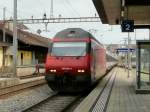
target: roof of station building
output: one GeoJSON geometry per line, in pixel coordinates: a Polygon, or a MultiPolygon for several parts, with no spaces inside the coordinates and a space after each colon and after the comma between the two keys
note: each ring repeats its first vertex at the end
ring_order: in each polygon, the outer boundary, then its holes
{"type": "MultiPolygon", "coordinates": [[[[48,47],[51,41],[50,39],[37,34],[32,33],[28,31],[22,29],[18,29],[17,33],[17,37],[19,41],[29,45],[31,45],[43,47],[48,47]]],[[[13,39],[13,32],[11,30],[7,29],[6,30],[6,35],[10,35],[13,39]]],[[[3,27],[0,27],[1,32],[3,29],[3,27]]]]}

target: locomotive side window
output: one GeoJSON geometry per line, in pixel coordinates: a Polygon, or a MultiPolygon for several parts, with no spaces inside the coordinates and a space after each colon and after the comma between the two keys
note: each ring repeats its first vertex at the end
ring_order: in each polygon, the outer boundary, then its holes
{"type": "Polygon", "coordinates": [[[86,46],[87,48],[86,42],[56,42],[54,43],[53,44],[51,54],[53,56],[85,56],[86,54],[86,46]]]}

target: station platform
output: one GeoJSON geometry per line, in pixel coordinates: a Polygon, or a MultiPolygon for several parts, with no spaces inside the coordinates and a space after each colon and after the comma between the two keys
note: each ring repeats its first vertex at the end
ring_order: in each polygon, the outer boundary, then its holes
{"type": "Polygon", "coordinates": [[[114,85],[108,103],[107,107],[106,112],[149,112],[150,110],[150,95],[148,94],[136,94],[135,89],[135,74],[133,71],[130,75],[128,79],[127,75],[127,71],[126,73],[125,70],[121,68],[118,68],[116,77],[114,85]]]}
{"type": "Polygon", "coordinates": [[[17,70],[16,77],[15,78],[11,77],[13,76],[13,73],[11,72],[9,73],[5,72],[7,73],[0,72],[0,89],[3,88],[11,87],[13,86],[22,84],[27,83],[34,82],[40,80],[44,80],[44,68],[39,68],[38,73],[37,71],[35,67],[36,66],[20,66],[16,68],[18,69],[17,70]]]}
{"type": "Polygon", "coordinates": [[[136,78],[135,71],[130,71],[130,74],[128,78],[127,70],[123,69],[125,68],[116,67],[101,81],[100,82],[97,86],[81,103],[75,110],[74,112],[85,112],[89,111],[94,112],[149,112],[150,110],[150,94],[136,94],[136,90],[135,81],[136,78]],[[105,83],[108,82],[108,84],[105,83]],[[105,89],[106,87],[106,91],[105,89]]]}

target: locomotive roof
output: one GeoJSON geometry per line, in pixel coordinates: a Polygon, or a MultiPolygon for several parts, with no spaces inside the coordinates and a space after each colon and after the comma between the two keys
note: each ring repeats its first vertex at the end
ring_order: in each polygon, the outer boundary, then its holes
{"type": "Polygon", "coordinates": [[[69,28],[65,29],[57,33],[54,38],[72,38],[70,37],[77,38],[88,38],[86,37],[92,38],[98,42],[100,45],[101,43],[95,38],[94,37],[91,33],[90,33],[80,28],[69,28]]]}
{"type": "Polygon", "coordinates": [[[67,28],[69,29],[65,29],[59,32],[54,36],[57,38],[68,38],[72,37],[79,38],[92,37],[93,37],[90,33],[80,28],[67,28]]]}

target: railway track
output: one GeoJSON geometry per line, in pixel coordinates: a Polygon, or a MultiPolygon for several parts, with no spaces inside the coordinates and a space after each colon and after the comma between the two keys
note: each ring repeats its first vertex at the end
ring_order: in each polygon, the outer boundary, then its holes
{"type": "Polygon", "coordinates": [[[25,79],[38,77],[43,76],[45,75],[41,73],[42,74],[35,74],[24,76],[19,76],[20,79],[25,79]]]}
{"type": "Polygon", "coordinates": [[[46,81],[43,79],[39,79],[41,80],[29,81],[31,82],[20,83],[16,85],[10,86],[4,88],[0,88],[0,97],[6,95],[19,91],[29,88],[42,85],[46,84],[46,81]]]}
{"type": "MultiPolygon", "coordinates": [[[[100,110],[96,108],[103,107],[105,107],[103,104],[101,107],[100,102],[98,106],[96,104],[98,101],[99,98],[101,103],[102,102],[106,105],[109,98],[110,92],[112,88],[114,82],[116,71],[115,73],[115,69],[112,74],[111,72],[107,77],[104,78],[105,85],[103,82],[102,84],[102,88],[94,94],[97,94],[97,96],[94,101],[93,99],[90,100],[94,102],[88,108],[88,105],[85,106],[85,108],[82,104],[85,99],[94,88],[95,90],[95,86],[90,89],[92,90],[87,91],[81,95],[77,94],[78,95],[62,94],[56,94],[41,102],[23,111],[24,112],[71,112],[75,111],[76,112],[81,112],[85,110],[83,109],[89,108],[89,111],[91,111],[95,112],[95,110],[100,110]],[[81,106],[79,105],[82,105],[80,109],[75,109],[77,108],[81,106]],[[96,106],[96,107],[94,106],[95,104],[96,106]]],[[[84,104],[87,104],[85,101],[84,104]]],[[[104,109],[106,108],[102,108],[104,109]]]]}
{"type": "Polygon", "coordinates": [[[84,96],[80,95],[75,95],[61,94],[57,93],[59,94],[56,94],[41,102],[23,111],[24,112],[66,112],[73,111],[73,110],[77,105],[78,104],[82,101],[83,98],[84,100],[84,96]]]}
{"type": "MultiPolygon", "coordinates": [[[[103,102],[107,104],[107,100],[105,102],[104,99],[110,99],[109,98],[109,94],[111,90],[115,77],[116,72],[114,72],[109,75],[103,78],[105,79],[104,82],[106,83],[102,83],[102,88],[100,89],[96,89],[97,91],[94,96],[95,98],[97,95],[97,99],[96,97],[94,102],[93,97],[91,97],[92,99],[90,100],[90,96],[88,99],[91,101],[89,102],[92,102],[91,106],[86,106],[88,105],[82,106],[84,105],[80,106],[79,105],[83,104],[82,101],[84,104],[88,104],[83,101],[87,98],[85,98],[88,94],[89,97],[89,94],[93,89],[95,90],[95,86],[91,88],[91,90],[85,92],[87,93],[79,94],[64,94],[56,93],[52,94],[44,99],[44,98],[42,99],[38,102],[29,104],[29,105],[23,108],[18,108],[18,110],[25,112],[73,112],[73,111],[77,112],[81,112],[84,110],[82,109],[90,108],[88,109],[94,112],[96,112],[94,111],[98,109],[96,108],[103,107],[104,111],[106,106],[97,105],[99,106],[94,107],[95,104],[96,106],[96,101],[97,103],[99,98],[101,103],[101,98],[103,102]],[[82,107],[78,109],[75,109],[79,107],[77,106],[82,107]],[[106,91],[104,93],[104,95],[102,91],[106,91]],[[110,83],[110,84],[108,83],[109,81],[110,83]],[[106,86],[107,84],[108,86],[108,87],[106,86]],[[101,93],[100,91],[101,89],[101,93]],[[93,99],[93,103],[92,101],[93,99]],[[96,109],[94,109],[95,107],[96,109]],[[113,74],[115,75],[112,75],[113,74]],[[106,89],[103,89],[104,88],[106,89]]],[[[26,87],[25,85],[22,85],[24,89],[20,89],[23,90],[28,87],[29,85],[27,83],[26,87]]],[[[17,85],[19,86],[14,88],[17,88],[19,91],[19,89],[21,85],[17,85]]],[[[32,87],[35,87],[35,83],[34,84],[33,82],[32,87]]],[[[36,84],[39,83],[38,81],[36,84]]],[[[104,81],[102,80],[101,80],[102,82],[104,81]]],[[[8,87],[7,89],[9,89],[8,87]]],[[[99,104],[101,104],[100,102],[99,104]]],[[[21,105],[20,107],[22,107],[21,105]]],[[[30,85],[31,87],[31,84],[30,85]]],[[[32,100],[31,101],[32,103],[32,100]]]]}

